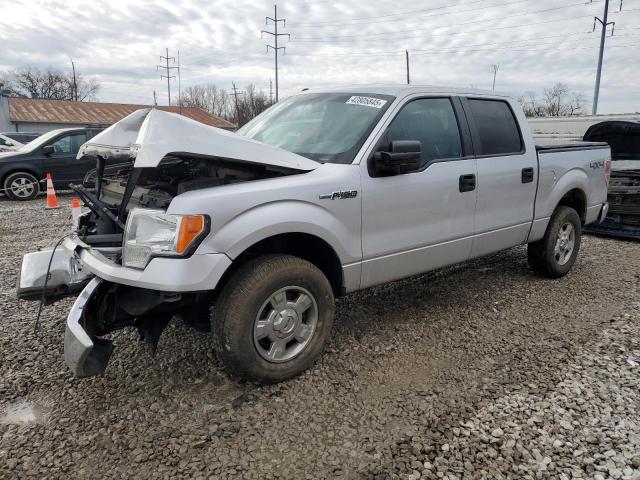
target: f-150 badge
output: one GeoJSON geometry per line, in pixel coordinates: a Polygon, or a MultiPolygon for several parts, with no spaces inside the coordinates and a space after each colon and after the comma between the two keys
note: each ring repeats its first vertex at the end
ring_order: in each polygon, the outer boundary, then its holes
{"type": "Polygon", "coordinates": [[[343,191],[335,191],[329,194],[323,194],[319,196],[319,199],[328,199],[332,200],[339,199],[344,199],[355,198],[357,195],[357,190],[345,190],[343,191]]]}

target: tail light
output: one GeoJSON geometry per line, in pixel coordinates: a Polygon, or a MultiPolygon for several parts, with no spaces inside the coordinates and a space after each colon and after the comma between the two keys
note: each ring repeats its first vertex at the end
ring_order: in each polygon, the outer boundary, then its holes
{"type": "Polygon", "coordinates": [[[610,178],[612,163],[611,159],[607,159],[605,162],[605,180],[607,188],[609,187],[610,182],[610,178]]]}

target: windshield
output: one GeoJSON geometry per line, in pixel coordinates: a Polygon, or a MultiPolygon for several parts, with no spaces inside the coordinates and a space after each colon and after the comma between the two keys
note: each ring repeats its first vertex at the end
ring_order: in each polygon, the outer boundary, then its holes
{"type": "Polygon", "coordinates": [[[59,129],[48,132],[25,144],[17,150],[21,152],[26,152],[34,150],[39,147],[46,145],[47,142],[60,133],[66,131],[62,129],[59,129]]]}
{"type": "Polygon", "coordinates": [[[395,98],[387,95],[339,93],[299,94],[273,106],[238,130],[238,134],[303,156],[320,162],[343,163],[351,163],[372,129],[395,98]]]}

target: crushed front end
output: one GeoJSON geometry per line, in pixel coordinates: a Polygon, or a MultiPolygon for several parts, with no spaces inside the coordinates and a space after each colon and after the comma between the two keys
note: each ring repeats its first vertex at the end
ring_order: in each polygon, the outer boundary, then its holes
{"type": "Polygon", "coordinates": [[[208,330],[213,291],[232,261],[226,254],[198,248],[211,232],[211,217],[203,212],[185,213],[169,213],[173,198],[191,191],[300,173],[315,168],[316,163],[295,154],[204,125],[177,115],[156,110],[140,110],[108,128],[81,147],[78,157],[89,156],[96,158],[96,169],[88,173],[82,185],[72,187],[83,202],[85,212],[81,215],[74,231],[59,240],[55,248],[24,255],[16,296],[23,299],[42,300],[45,304],[81,292],[68,315],[65,337],[65,361],[74,374],[80,377],[101,374],[106,367],[113,350],[110,334],[125,327],[135,327],[154,352],[161,333],[172,317],[177,316],[198,330],[208,330]]]}

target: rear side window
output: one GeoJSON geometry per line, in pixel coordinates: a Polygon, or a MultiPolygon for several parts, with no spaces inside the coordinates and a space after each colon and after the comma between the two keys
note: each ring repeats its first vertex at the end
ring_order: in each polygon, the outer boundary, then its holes
{"type": "Polygon", "coordinates": [[[468,99],[471,112],[479,137],[481,155],[493,155],[516,154],[522,153],[523,145],[517,122],[508,104],[505,101],[477,99],[468,99]]]}

